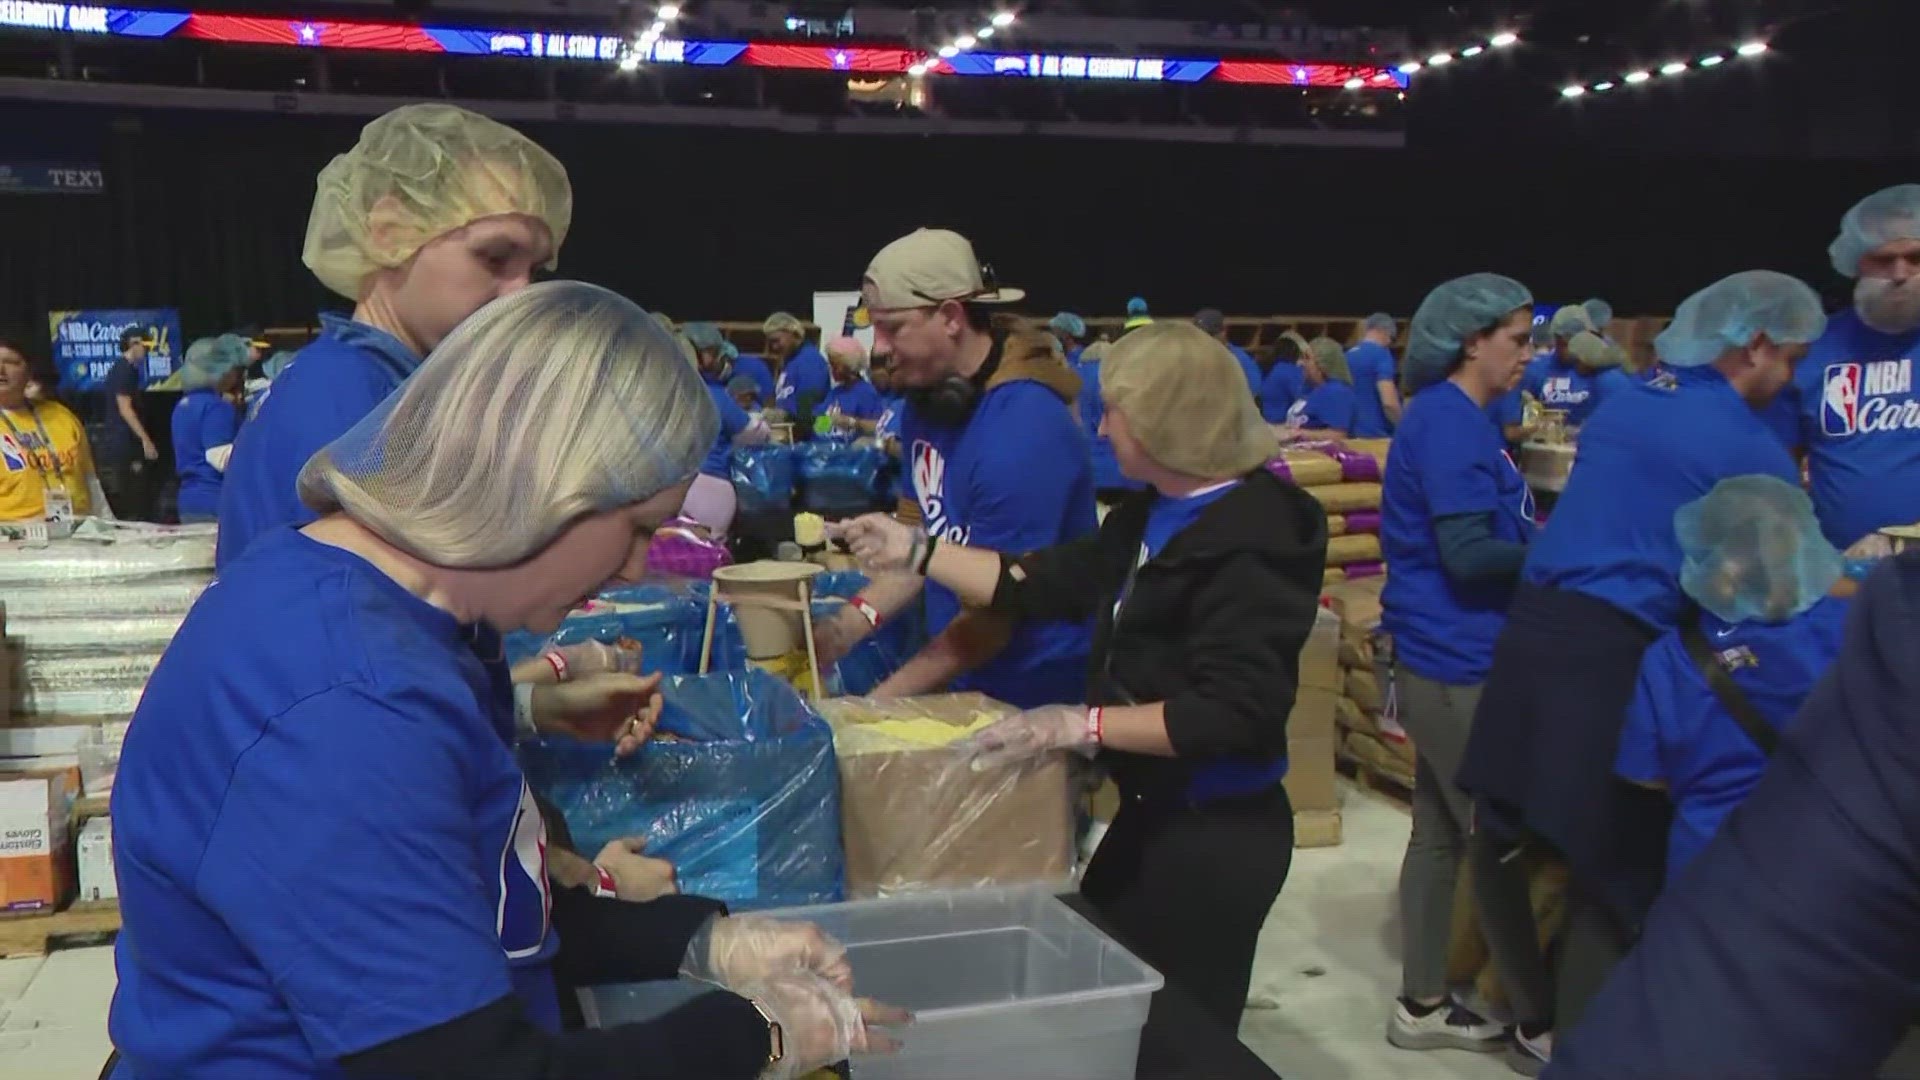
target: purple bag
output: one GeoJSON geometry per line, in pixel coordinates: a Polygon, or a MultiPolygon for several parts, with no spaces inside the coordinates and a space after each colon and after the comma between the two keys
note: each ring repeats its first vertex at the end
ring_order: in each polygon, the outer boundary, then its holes
{"type": "Polygon", "coordinates": [[[699,524],[688,518],[679,517],[656,530],[649,546],[645,565],[647,573],[670,575],[702,580],[711,580],[714,569],[732,564],[731,554],[721,541],[711,538],[699,524]]]}
{"type": "Polygon", "coordinates": [[[1383,562],[1350,563],[1338,568],[1343,571],[1345,580],[1351,581],[1385,575],[1385,567],[1383,562]]]}
{"type": "Polygon", "coordinates": [[[1381,526],[1381,513],[1376,510],[1356,510],[1343,514],[1346,526],[1345,530],[1346,534],[1379,534],[1381,526]]]}

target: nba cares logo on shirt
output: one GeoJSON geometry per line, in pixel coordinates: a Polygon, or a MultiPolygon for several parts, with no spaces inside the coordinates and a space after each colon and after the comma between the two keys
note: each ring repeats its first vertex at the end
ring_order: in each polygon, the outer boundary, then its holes
{"type": "Polygon", "coordinates": [[[507,838],[501,856],[498,906],[496,915],[497,929],[502,949],[511,960],[537,955],[545,943],[550,923],[552,900],[546,869],[546,833],[542,817],[529,789],[523,779],[519,805],[515,813],[512,832],[507,838]]]}
{"type": "Polygon", "coordinates": [[[20,472],[26,470],[26,455],[9,433],[0,432],[0,463],[9,472],[20,472]]]}
{"type": "Polygon", "coordinates": [[[912,453],[912,480],[927,532],[950,542],[966,543],[969,530],[950,520],[948,501],[944,490],[945,472],[945,460],[939,449],[926,440],[915,440],[912,453]]]}
{"type": "Polygon", "coordinates": [[[1912,399],[1911,359],[1830,364],[1824,369],[1820,409],[1823,434],[1841,436],[1920,429],[1920,404],[1912,399]]]}

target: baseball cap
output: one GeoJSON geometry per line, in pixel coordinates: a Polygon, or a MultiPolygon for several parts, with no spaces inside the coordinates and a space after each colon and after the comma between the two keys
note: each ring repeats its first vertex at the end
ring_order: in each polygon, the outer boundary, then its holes
{"type": "Polygon", "coordinates": [[[1202,310],[1195,315],[1193,321],[1198,328],[1209,334],[1219,334],[1224,327],[1224,314],[1220,309],[1208,308],[1202,310]]]}
{"type": "Polygon", "coordinates": [[[1000,286],[991,267],[980,263],[969,240],[950,230],[922,228],[885,246],[872,260],[863,275],[862,292],[869,308],[883,311],[916,308],[953,300],[976,304],[1010,304],[1025,298],[1025,290],[1000,286]]]}

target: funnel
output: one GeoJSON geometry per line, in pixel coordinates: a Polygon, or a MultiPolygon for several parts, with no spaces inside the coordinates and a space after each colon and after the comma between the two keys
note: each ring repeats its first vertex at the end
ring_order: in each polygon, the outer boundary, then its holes
{"type": "Polygon", "coordinates": [[[810,597],[809,580],[823,568],[813,563],[766,560],[714,569],[713,587],[734,609],[748,655],[753,660],[766,660],[781,657],[804,647],[810,597]]]}

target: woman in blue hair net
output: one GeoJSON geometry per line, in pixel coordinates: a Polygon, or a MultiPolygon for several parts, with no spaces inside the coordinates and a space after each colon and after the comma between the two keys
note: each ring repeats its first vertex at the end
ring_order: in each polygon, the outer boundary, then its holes
{"type": "MultiPolygon", "coordinates": [[[[1506,1048],[1506,1028],[1449,998],[1447,976],[1455,887],[1471,829],[1471,803],[1453,781],[1534,527],[1532,494],[1505,449],[1503,436],[1489,409],[1529,359],[1532,298],[1523,284],[1486,272],[1447,282],[1428,295],[1411,322],[1403,379],[1411,397],[1393,439],[1383,484],[1381,541],[1388,567],[1381,626],[1393,639],[1392,680],[1402,722],[1417,748],[1412,831],[1401,870],[1402,988],[1388,1020],[1388,1040],[1403,1049],[1449,1048],[1491,1053],[1506,1048]]],[[[1473,857],[1474,891],[1496,956],[1532,946],[1506,946],[1508,936],[1533,933],[1526,876],[1519,863],[1502,863],[1491,846],[1473,857]]],[[[1515,994],[1516,1005],[1531,1006],[1531,997],[1515,994]]]]}
{"type": "Polygon", "coordinates": [[[176,472],[179,478],[178,511],[182,524],[211,522],[217,519],[223,477],[240,424],[240,410],[222,390],[222,383],[237,382],[249,359],[248,341],[232,334],[197,340],[187,349],[180,380],[183,395],[175,406],[171,420],[176,472]]]}
{"type": "Polygon", "coordinates": [[[1066,361],[1077,369],[1087,342],[1088,331],[1083,319],[1075,313],[1062,311],[1056,314],[1048,323],[1048,329],[1059,342],[1066,361]]]}
{"type": "MultiPolygon", "coordinates": [[[[1655,344],[1661,360],[1675,372],[1672,386],[1636,385],[1596,414],[1582,431],[1579,458],[1548,525],[1529,550],[1519,589],[1498,642],[1457,780],[1476,798],[1476,825],[1509,849],[1528,848],[1563,859],[1569,868],[1566,927],[1555,977],[1556,1002],[1534,1006],[1545,1018],[1522,1023],[1515,1046],[1539,1067],[1550,1057],[1552,1024],[1571,1024],[1611,970],[1662,884],[1669,811],[1665,798],[1617,780],[1611,768],[1642,656],[1655,639],[1694,617],[1679,580],[1683,559],[1672,515],[1729,477],[1758,473],[1797,483],[1796,465],[1757,415],[1792,377],[1793,366],[1826,324],[1818,296],[1808,285],[1783,274],[1752,270],[1717,282],[1687,299],[1655,344]]],[[[1541,970],[1537,955],[1525,965],[1541,970]]]]}

